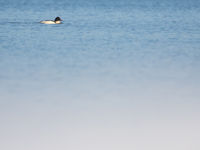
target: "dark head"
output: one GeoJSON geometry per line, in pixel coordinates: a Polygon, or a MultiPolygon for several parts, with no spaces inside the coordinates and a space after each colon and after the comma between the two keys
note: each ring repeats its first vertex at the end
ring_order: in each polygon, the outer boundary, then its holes
{"type": "Polygon", "coordinates": [[[55,20],[56,21],[62,21],[60,17],[56,17],[55,20]]]}

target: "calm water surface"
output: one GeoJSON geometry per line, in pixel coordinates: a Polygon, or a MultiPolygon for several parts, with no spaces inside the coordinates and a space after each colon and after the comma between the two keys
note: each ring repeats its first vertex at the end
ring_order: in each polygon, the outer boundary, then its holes
{"type": "Polygon", "coordinates": [[[125,0],[99,1],[94,0],[62,1],[48,0],[42,3],[38,0],[32,1],[0,0],[0,117],[1,121],[0,130],[0,149],[9,150],[43,150],[47,149],[51,150],[58,149],[63,150],[67,149],[72,150],[131,150],[135,149],[140,150],[196,150],[200,149],[198,141],[200,133],[199,109],[200,105],[200,22],[200,2],[195,0],[187,1],[174,0],[166,1],[125,0]],[[53,19],[59,15],[64,22],[58,25],[49,25],[39,24],[40,20],[53,19]]]}

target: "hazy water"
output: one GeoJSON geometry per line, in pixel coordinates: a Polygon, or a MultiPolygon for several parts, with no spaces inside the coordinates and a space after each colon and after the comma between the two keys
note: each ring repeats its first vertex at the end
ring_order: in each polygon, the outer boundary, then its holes
{"type": "Polygon", "coordinates": [[[200,93],[200,2],[195,0],[189,1],[172,0],[168,1],[132,1],[126,0],[106,1],[84,0],[74,1],[62,1],[48,0],[42,3],[38,0],[30,1],[0,0],[0,117],[1,121],[0,128],[0,148],[4,150],[44,150],[48,149],[93,150],[134,150],[170,150],[199,150],[200,127],[199,106],[200,93]],[[57,25],[45,25],[37,22],[47,19],[54,19],[58,15],[64,20],[63,24],[57,25]]]}

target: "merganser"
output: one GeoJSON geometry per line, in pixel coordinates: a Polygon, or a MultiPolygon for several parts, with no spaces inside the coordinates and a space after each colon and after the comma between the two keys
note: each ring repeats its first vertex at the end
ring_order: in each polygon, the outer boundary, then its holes
{"type": "Polygon", "coordinates": [[[40,21],[40,23],[47,24],[61,24],[61,20],[62,21],[60,17],[56,17],[54,21],[52,20],[48,20],[40,21]]]}

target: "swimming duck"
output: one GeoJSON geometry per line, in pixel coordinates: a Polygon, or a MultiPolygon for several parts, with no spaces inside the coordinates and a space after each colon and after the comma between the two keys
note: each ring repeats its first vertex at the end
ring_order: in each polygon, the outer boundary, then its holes
{"type": "Polygon", "coordinates": [[[52,20],[48,20],[40,21],[40,23],[47,24],[61,24],[61,20],[62,21],[60,17],[56,17],[54,21],[52,20]]]}

